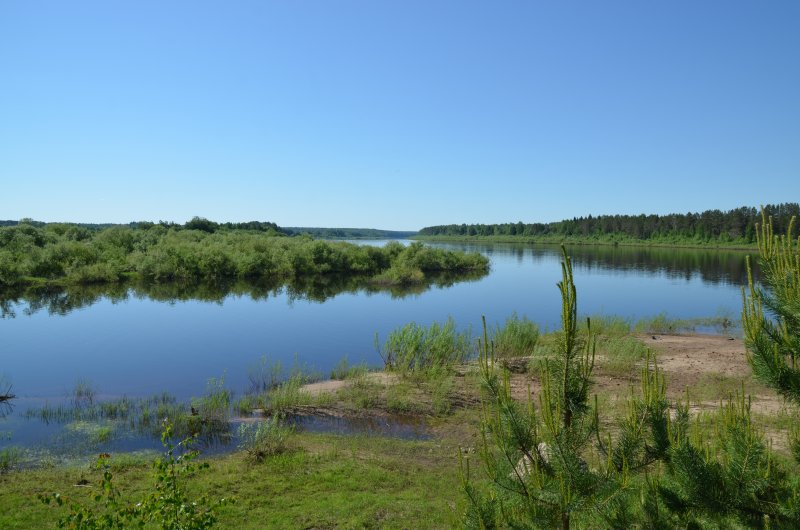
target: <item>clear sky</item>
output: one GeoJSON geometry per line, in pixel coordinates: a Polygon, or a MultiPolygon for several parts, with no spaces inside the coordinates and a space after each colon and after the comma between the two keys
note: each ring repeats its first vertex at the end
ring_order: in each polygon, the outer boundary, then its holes
{"type": "Polygon", "coordinates": [[[0,5],[0,219],[33,218],[46,221],[125,222],[136,220],[185,221],[196,214],[218,221],[269,220],[284,226],[330,226],[416,229],[427,225],[468,222],[549,221],[590,214],[683,212],[800,200],[800,3],[796,1],[500,1],[304,1],[71,1],[1,0],[0,5]]]}

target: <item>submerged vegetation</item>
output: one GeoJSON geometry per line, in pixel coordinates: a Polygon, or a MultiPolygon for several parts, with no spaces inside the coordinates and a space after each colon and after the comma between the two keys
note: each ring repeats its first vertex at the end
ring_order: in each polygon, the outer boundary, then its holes
{"type": "Polygon", "coordinates": [[[79,225],[51,224],[40,226],[27,222],[0,228],[0,290],[23,286],[93,284],[117,283],[131,278],[152,283],[179,282],[187,283],[274,280],[284,281],[304,277],[337,274],[361,275],[381,284],[419,283],[425,280],[427,274],[445,271],[450,272],[487,271],[489,260],[478,254],[466,254],[429,248],[417,243],[407,247],[397,243],[390,243],[382,247],[362,246],[347,243],[315,240],[307,236],[287,237],[270,226],[266,229],[250,228],[248,224],[225,226],[197,218],[182,226],[141,223],[133,227],[115,226],[93,230],[79,225]]]}

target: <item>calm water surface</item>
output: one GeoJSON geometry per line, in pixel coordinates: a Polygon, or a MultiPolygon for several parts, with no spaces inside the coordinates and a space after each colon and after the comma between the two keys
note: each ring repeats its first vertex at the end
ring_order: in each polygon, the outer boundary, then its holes
{"type": "MultiPolygon", "coordinates": [[[[392,329],[412,321],[425,325],[452,316],[460,326],[479,330],[481,314],[492,324],[516,312],[551,330],[556,328],[561,308],[556,283],[560,278],[560,248],[504,244],[436,244],[443,247],[481,252],[491,258],[491,273],[481,278],[463,281],[443,279],[431,287],[413,292],[369,292],[346,280],[289,288],[276,286],[213,288],[189,292],[162,287],[152,291],[125,287],[88,290],[35,299],[5,301],[0,326],[0,375],[11,381],[18,399],[0,422],[0,446],[49,443],[61,428],[22,418],[26,408],[63,401],[79,379],[91,383],[101,400],[121,396],[146,396],[166,391],[183,400],[203,393],[207,379],[224,377],[226,386],[239,395],[248,388],[248,369],[264,356],[288,368],[297,363],[326,374],[345,355],[350,362],[381,366],[374,344],[376,332],[382,341],[392,329]]],[[[634,319],[662,314],[677,318],[698,318],[723,315],[737,321],[741,302],[740,288],[745,279],[744,252],[576,246],[568,249],[573,259],[579,313],[586,315],[617,315],[634,319]]]]}

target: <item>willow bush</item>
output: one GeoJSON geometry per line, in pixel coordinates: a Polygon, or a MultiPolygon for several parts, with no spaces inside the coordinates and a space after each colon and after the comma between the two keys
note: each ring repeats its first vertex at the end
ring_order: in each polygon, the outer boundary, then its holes
{"type": "Polygon", "coordinates": [[[284,279],[340,273],[373,276],[378,283],[393,284],[422,282],[426,274],[444,271],[457,272],[488,270],[488,259],[476,253],[468,254],[429,248],[419,243],[404,246],[395,242],[379,247],[357,245],[341,242],[314,240],[307,236],[286,237],[273,230],[228,229],[189,222],[185,227],[142,224],[138,227],[115,226],[98,230],[72,225],[53,224],[40,226],[24,223],[8,227],[0,227],[0,289],[42,283],[69,284],[111,283],[130,278],[138,278],[152,282],[216,282],[240,279],[284,279]]]}

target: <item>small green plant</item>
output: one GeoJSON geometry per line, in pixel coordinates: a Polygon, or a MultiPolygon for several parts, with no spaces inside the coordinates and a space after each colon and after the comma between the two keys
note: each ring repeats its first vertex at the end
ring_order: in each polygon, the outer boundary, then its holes
{"type": "Polygon", "coordinates": [[[294,431],[294,427],[286,424],[280,415],[274,415],[263,421],[252,424],[244,423],[240,425],[238,432],[240,440],[239,448],[245,451],[251,459],[259,462],[270,456],[283,452],[286,448],[287,441],[294,431]]]}
{"type": "Polygon", "coordinates": [[[99,491],[90,496],[91,506],[55,492],[50,495],[39,495],[39,500],[45,504],[69,508],[69,513],[57,521],[57,527],[91,530],[122,528],[132,526],[143,528],[148,524],[164,530],[199,530],[212,528],[217,520],[216,511],[221,506],[233,500],[223,498],[211,504],[206,497],[191,499],[186,490],[186,481],[197,473],[210,467],[207,463],[193,463],[199,453],[191,448],[194,438],[184,439],[176,445],[172,441],[172,425],[166,424],[162,433],[162,442],[166,450],[165,455],[152,463],[155,473],[155,484],[152,491],[136,504],[128,504],[123,501],[121,492],[114,481],[109,454],[100,454],[94,468],[102,473],[99,491]]]}

